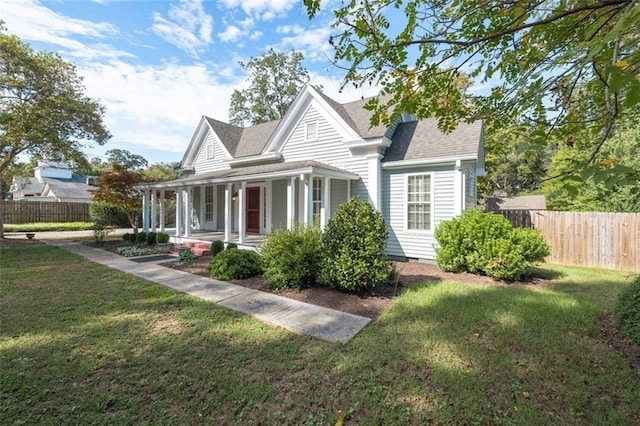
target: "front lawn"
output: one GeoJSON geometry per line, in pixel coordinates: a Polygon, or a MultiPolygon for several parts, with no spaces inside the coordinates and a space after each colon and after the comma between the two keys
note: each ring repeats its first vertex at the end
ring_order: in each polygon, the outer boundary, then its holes
{"type": "Polygon", "coordinates": [[[638,424],[640,420],[640,375],[600,337],[599,318],[612,307],[620,290],[630,281],[625,274],[611,271],[546,266],[543,272],[553,280],[550,285],[484,285],[445,280],[411,288],[391,303],[378,319],[347,345],[330,344],[290,333],[196,299],[85,260],[58,248],[34,244],[2,248],[0,258],[0,414],[3,424],[334,424],[339,409],[346,414],[346,424],[638,424]]]}

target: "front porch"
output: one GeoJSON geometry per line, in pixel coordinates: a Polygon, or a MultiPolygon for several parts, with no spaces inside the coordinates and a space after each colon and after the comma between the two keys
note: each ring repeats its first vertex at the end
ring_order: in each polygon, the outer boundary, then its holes
{"type": "Polygon", "coordinates": [[[143,185],[143,231],[156,231],[157,223],[162,224],[165,213],[165,191],[174,191],[176,196],[176,228],[171,240],[176,243],[191,241],[221,241],[255,249],[263,237],[277,228],[292,228],[296,223],[307,224],[315,223],[323,228],[335,213],[340,205],[351,198],[351,182],[360,180],[358,175],[313,161],[304,161],[224,170],[191,176],[173,181],[143,185]]]}
{"type": "Polygon", "coordinates": [[[225,240],[225,233],[222,231],[194,231],[189,237],[183,236],[171,236],[171,242],[175,244],[182,244],[186,242],[205,243],[211,243],[215,241],[222,241],[226,244],[231,243],[237,244],[239,248],[252,250],[256,251],[260,244],[265,237],[265,235],[255,234],[250,234],[246,235],[243,242],[240,242],[240,238],[238,232],[232,232],[230,241],[225,240]]]}

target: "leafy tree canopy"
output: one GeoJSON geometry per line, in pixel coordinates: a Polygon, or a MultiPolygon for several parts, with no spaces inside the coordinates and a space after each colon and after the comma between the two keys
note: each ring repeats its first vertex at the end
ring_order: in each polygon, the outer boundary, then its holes
{"type": "Polygon", "coordinates": [[[154,164],[150,166],[143,171],[143,174],[148,177],[161,181],[177,179],[180,177],[180,173],[176,170],[180,166],[180,162],[176,161],[174,162],[164,163],[162,162],[154,164]]]}
{"type": "MultiPolygon", "coordinates": [[[[345,84],[360,85],[374,83],[382,86],[381,93],[391,95],[385,106],[374,98],[367,105],[373,112],[372,125],[380,122],[391,123],[404,111],[414,113],[418,118],[438,117],[441,130],[450,131],[462,120],[486,119],[509,123],[526,120],[532,123],[528,139],[531,145],[544,145],[552,138],[571,145],[574,133],[588,129],[586,137],[590,142],[585,163],[593,165],[600,149],[625,113],[640,101],[640,60],[639,41],[640,3],[632,0],[537,1],[463,0],[418,0],[410,1],[347,0],[334,11],[334,33],[328,41],[335,47],[335,63],[346,70],[345,84]],[[472,93],[454,82],[462,72],[487,90],[472,93]]],[[[304,0],[309,17],[313,18],[321,7],[321,0],[304,0]]],[[[618,169],[618,173],[633,173],[627,169],[618,169]]]]}
{"type": "Polygon", "coordinates": [[[302,65],[303,57],[302,53],[293,50],[288,54],[277,52],[270,48],[269,52],[257,58],[251,58],[247,63],[239,62],[243,70],[249,74],[250,86],[246,89],[233,91],[229,113],[230,123],[238,126],[253,125],[282,118],[295,98],[302,86],[309,81],[309,73],[302,65]]]}
{"type": "Polygon", "coordinates": [[[47,158],[53,160],[64,160],[72,164],[85,156],[81,151],[85,144],[92,142],[103,145],[111,136],[103,124],[104,107],[98,102],[84,95],[84,87],[74,65],[65,61],[56,54],[48,52],[37,52],[16,36],[5,34],[0,21],[0,174],[4,175],[5,171],[22,153],[37,158],[47,158]]]}
{"type": "Polygon", "coordinates": [[[93,191],[93,201],[103,202],[123,207],[126,212],[134,232],[137,233],[138,223],[138,219],[142,210],[142,192],[137,186],[144,183],[154,181],[154,179],[150,178],[139,172],[130,170],[120,164],[113,164],[112,171],[103,174],[97,179],[98,189],[93,191]]]}

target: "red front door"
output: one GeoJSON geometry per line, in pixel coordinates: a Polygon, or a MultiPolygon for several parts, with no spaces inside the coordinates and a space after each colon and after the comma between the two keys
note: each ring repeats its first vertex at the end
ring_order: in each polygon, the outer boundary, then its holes
{"type": "Polygon", "coordinates": [[[247,194],[246,209],[246,231],[249,233],[260,233],[260,207],[261,203],[260,194],[260,187],[246,187],[247,194]]]}

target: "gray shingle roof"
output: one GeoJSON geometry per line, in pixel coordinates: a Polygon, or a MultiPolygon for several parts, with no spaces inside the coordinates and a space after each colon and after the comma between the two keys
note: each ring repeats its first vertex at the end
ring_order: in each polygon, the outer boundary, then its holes
{"type": "Polygon", "coordinates": [[[392,138],[392,143],[387,149],[384,156],[383,162],[421,159],[429,159],[453,157],[474,157],[478,155],[481,140],[482,128],[482,121],[477,121],[469,124],[461,123],[453,132],[446,134],[441,132],[438,128],[436,119],[424,119],[424,120],[398,124],[392,138]]]}
{"type": "Polygon", "coordinates": [[[325,171],[352,174],[342,169],[319,162],[311,160],[303,160],[305,161],[285,162],[260,165],[221,170],[194,175],[171,181],[148,184],[147,187],[162,187],[168,184],[172,187],[178,186],[192,182],[196,182],[201,180],[230,179],[238,177],[248,177],[280,172],[294,171],[304,169],[313,168],[319,171],[323,170],[325,171]]]}
{"type": "Polygon", "coordinates": [[[279,120],[272,121],[251,126],[243,129],[241,138],[236,150],[233,154],[235,158],[260,154],[273,133],[280,122],[279,120]]]}
{"type": "Polygon", "coordinates": [[[240,141],[243,130],[241,127],[236,126],[205,116],[205,119],[218,136],[229,153],[233,156],[240,141]]]}
{"type": "Polygon", "coordinates": [[[74,181],[45,178],[45,180],[51,193],[57,198],[61,199],[72,198],[82,198],[90,200],[93,196],[91,190],[98,189],[94,186],[90,186],[85,183],[75,182],[74,181]]]}

